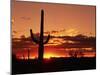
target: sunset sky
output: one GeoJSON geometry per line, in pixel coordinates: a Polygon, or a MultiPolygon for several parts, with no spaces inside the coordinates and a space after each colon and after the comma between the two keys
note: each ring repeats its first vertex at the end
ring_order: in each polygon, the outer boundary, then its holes
{"type": "MultiPolygon", "coordinates": [[[[96,18],[96,8],[95,6],[81,5],[62,4],[58,4],[52,3],[54,4],[49,3],[45,3],[27,2],[20,2],[12,0],[12,32],[13,38],[19,38],[24,35],[25,37],[29,37],[30,35],[30,34],[29,30],[32,29],[33,31],[33,33],[39,33],[40,31],[40,17],[41,9],[45,10],[44,11],[44,30],[45,34],[47,34],[49,33],[54,36],[75,36],[79,34],[82,34],[88,36],[95,36],[96,18]]],[[[67,55],[67,51],[66,53],[67,48],[60,46],[65,43],[66,43],[66,41],[66,40],[59,38],[52,38],[46,46],[45,44],[45,56],[48,57],[53,56],[51,55],[55,54],[55,56],[63,56],[67,55]]],[[[37,50],[37,45],[32,45],[31,43],[27,43],[30,45],[26,45],[30,48],[34,50],[31,50],[31,56],[36,56],[37,50]]],[[[15,53],[19,53],[17,54],[22,55],[22,53],[27,54],[27,50],[23,52],[20,51],[20,49],[24,49],[23,47],[19,46],[17,46],[18,48],[13,47],[15,53]]],[[[68,41],[67,39],[67,42],[72,43],[74,42],[72,41],[68,41]]],[[[17,41],[18,43],[16,44],[22,43],[17,41]]],[[[25,48],[26,48],[25,42],[24,42],[25,48]]],[[[12,43],[15,44],[17,43],[12,43]]],[[[22,39],[21,41],[23,41],[22,39]]]]}

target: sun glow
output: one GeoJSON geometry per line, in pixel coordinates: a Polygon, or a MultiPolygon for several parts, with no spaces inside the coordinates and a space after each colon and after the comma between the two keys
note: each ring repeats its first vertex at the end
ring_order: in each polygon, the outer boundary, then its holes
{"type": "Polygon", "coordinates": [[[49,59],[52,57],[56,57],[56,54],[50,53],[46,53],[44,56],[44,58],[49,59]]]}

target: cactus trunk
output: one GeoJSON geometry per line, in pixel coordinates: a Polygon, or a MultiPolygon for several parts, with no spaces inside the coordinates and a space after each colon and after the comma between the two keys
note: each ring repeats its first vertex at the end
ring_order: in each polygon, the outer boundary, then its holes
{"type": "Polygon", "coordinates": [[[44,24],[44,11],[42,9],[41,14],[41,24],[40,31],[40,35],[39,48],[38,52],[39,50],[38,54],[39,52],[38,56],[39,54],[38,58],[39,60],[43,60],[44,47],[43,44],[43,34],[44,26],[43,28],[44,24]]]}

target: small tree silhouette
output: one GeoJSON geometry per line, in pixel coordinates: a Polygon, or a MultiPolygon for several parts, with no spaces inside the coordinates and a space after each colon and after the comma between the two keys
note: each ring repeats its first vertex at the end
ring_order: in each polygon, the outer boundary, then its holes
{"type": "Polygon", "coordinates": [[[80,57],[78,58],[83,57],[83,52],[80,48],[79,50],[69,50],[69,56],[75,58],[77,58],[80,57]]]}

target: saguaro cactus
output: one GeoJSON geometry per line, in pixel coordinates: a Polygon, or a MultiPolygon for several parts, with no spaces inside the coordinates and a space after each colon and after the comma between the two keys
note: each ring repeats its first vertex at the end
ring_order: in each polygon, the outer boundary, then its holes
{"type": "Polygon", "coordinates": [[[45,41],[44,39],[43,41],[44,37],[43,35],[44,29],[44,12],[45,11],[41,10],[41,22],[40,31],[40,35],[39,40],[33,36],[32,28],[31,30],[30,28],[30,32],[32,40],[32,41],[39,45],[38,52],[38,60],[42,61],[43,60],[44,48],[44,44],[48,43],[50,37],[50,33],[45,41]]]}

